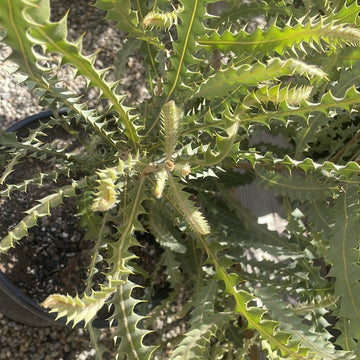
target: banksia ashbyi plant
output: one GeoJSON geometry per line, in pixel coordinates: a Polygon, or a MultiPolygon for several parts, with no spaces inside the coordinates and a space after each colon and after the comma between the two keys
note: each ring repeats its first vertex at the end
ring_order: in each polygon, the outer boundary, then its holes
{"type": "Polygon", "coordinates": [[[81,49],[81,38],[75,44],[67,40],[67,17],[58,22],[50,21],[49,0],[0,0],[0,24],[4,42],[13,50],[8,60],[17,65],[15,72],[39,96],[42,105],[53,110],[54,118],[22,138],[0,131],[2,197],[7,197],[31,184],[41,187],[43,182],[65,176],[70,182],[40,200],[0,243],[1,252],[19,245],[39,217],[46,216],[67,197],[76,197],[85,239],[92,244],[84,291],[75,297],[65,294],[52,294],[41,304],[75,325],[84,321],[99,360],[105,355],[99,331],[91,325],[99,309],[107,307],[115,341],[114,359],[152,359],[168,345],[167,359],[285,359],[357,359],[360,355],[359,187],[360,159],[358,106],[359,102],[359,7],[356,1],[251,1],[225,0],[219,5],[210,0],[97,0],[94,6],[106,12],[105,18],[127,35],[118,56],[119,60],[138,51],[143,59],[147,97],[135,104],[129,104],[121,86],[120,70],[95,68],[96,55],[84,56],[81,49]],[[253,181],[273,191],[281,200],[287,225],[282,233],[271,231],[235,198],[236,189],[253,181]],[[177,315],[185,323],[183,336],[162,343],[161,330],[155,320],[181,298],[185,300],[177,315]],[[76,77],[85,77],[87,89],[97,90],[99,106],[89,108],[83,98],[60,85],[62,67],[71,67],[76,77]],[[68,130],[84,146],[81,152],[55,148],[38,139],[47,129],[56,125],[68,130]],[[55,164],[52,170],[17,184],[6,181],[17,164],[25,163],[28,156],[55,164]],[[156,271],[149,274],[135,254],[140,246],[138,235],[151,232],[160,250],[156,271]],[[159,270],[170,289],[157,305],[151,303],[159,270]],[[253,140],[266,132],[286,139],[285,145],[253,140]],[[137,294],[137,279],[147,279],[144,289],[137,294]],[[329,333],[331,326],[337,330],[336,338],[329,333]],[[320,274],[319,263],[329,272],[320,274]],[[254,256],[254,250],[261,250],[261,256],[254,256]],[[330,327],[328,314],[335,318],[330,327]],[[109,75],[119,77],[110,83],[109,75]],[[63,108],[67,115],[56,115],[63,108]],[[150,306],[139,306],[145,300],[150,306]]]}

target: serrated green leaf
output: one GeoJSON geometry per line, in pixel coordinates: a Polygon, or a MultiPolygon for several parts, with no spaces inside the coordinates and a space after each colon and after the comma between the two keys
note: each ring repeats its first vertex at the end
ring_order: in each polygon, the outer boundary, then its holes
{"type": "Polygon", "coordinates": [[[305,178],[300,176],[288,176],[288,177],[272,172],[265,172],[259,168],[256,172],[257,175],[262,182],[274,190],[276,194],[286,195],[293,199],[295,198],[301,201],[307,200],[311,200],[331,195],[333,190],[335,186],[327,185],[315,178],[312,178],[309,176],[305,178]]]}
{"type": "Polygon", "coordinates": [[[232,24],[237,22],[240,18],[251,19],[255,16],[274,16],[284,15],[291,16],[295,9],[291,9],[291,11],[284,1],[277,2],[269,1],[260,1],[262,2],[250,3],[241,3],[243,4],[234,3],[234,6],[229,9],[225,9],[214,21],[214,28],[219,28],[223,24],[231,23],[232,24]]]}
{"type": "Polygon", "coordinates": [[[256,295],[260,297],[270,311],[271,317],[279,321],[279,328],[294,334],[292,340],[302,341],[302,344],[310,348],[306,358],[324,359],[351,359],[352,357],[351,353],[340,352],[336,351],[333,345],[329,344],[329,339],[331,336],[325,329],[327,322],[325,321],[321,333],[320,329],[315,329],[314,325],[310,326],[303,323],[303,318],[297,316],[293,308],[286,303],[282,301],[280,297],[276,292],[269,288],[256,289],[256,295]]]}
{"type": "Polygon", "coordinates": [[[94,5],[96,7],[107,12],[105,18],[109,20],[116,21],[119,28],[124,31],[132,33],[142,34],[138,27],[139,21],[136,12],[131,9],[130,0],[97,0],[94,5]]]}
{"type": "Polygon", "coordinates": [[[317,112],[323,113],[327,116],[331,110],[338,108],[342,108],[347,111],[351,111],[352,107],[356,106],[358,95],[358,93],[355,87],[350,87],[346,92],[343,98],[337,98],[330,92],[325,93],[322,97],[320,102],[316,103],[313,103],[309,101],[303,100],[296,106],[288,106],[285,101],[279,105],[276,111],[260,111],[256,114],[248,113],[244,113],[243,106],[239,106],[234,115],[239,120],[241,125],[248,125],[250,123],[258,122],[268,125],[272,119],[276,119],[285,122],[290,121],[297,121],[298,116],[307,120],[310,116],[315,116],[317,112]]]}
{"type": "Polygon", "coordinates": [[[86,326],[93,319],[104,304],[107,298],[114,292],[115,288],[104,288],[99,291],[94,291],[89,295],[85,294],[80,298],[77,294],[75,298],[69,295],[65,296],[60,294],[54,294],[47,297],[41,304],[43,307],[51,309],[50,312],[57,312],[57,319],[66,316],[66,323],[73,322],[73,326],[84,320],[86,326]]]}
{"type": "MultiPolygon", "coordinates": [[[[186,253],[186,247],[180,243],[175,234],[175,230],[172,225],[173,224],[168,224],[168,219],[166,219],[164,215],[160,212],[158,204],[155,203],[151,208],[149,216],[149,225],[151,232],[156,238],[159,243],[163,246],[169,249],[174,252],[181,253],[186,253]]],[[[176,235],[180,236],[180,233],[176,235]]]]}
{"type": "Polygon", "coordinates": [[[178,40],[173,42],[173,46],[174,54],[171,58],[172,68],[167,72],[168,82],[166,85],[166,92],[167,100],[171,99],[174,92],[178,87],[181,87],[188,75],[187,67],[197,63],[192,54],[195,49],[195,37],[205,34],[205,29],[202,20],[205,15],[205,5],[215,1],[213,0],[181,0],[180,2],[183,6],[184,10],[179,15],[181,24],[177,26],[178,40]]]}
{"type": "Polygon", "coordinates": [[[168,178],[169,184],[168,199],[171,200],[171,203],[178,212],[185,218],[191,229],[195,232],[202,234],[206,234],[210,233],[210,228],[208,223],[204,216],[200,211],[193,203],[189,198],[189,194],[186,194],[183,190],[183,186],[177,182],[170,173],[168,178]]]}
{"type": "Polygon", "coordinates": [[[278,58],[272,58],[265,64],[258,62],[252,65],[242,65],[236,68],[231,67],[218,72],[201,85],[196,95],[202,97],[209,99],[226,96],[230,92],[236,90],[241,94],[241,92],[247,91],[254,86],[258,86],[263,82],[274,80],[281,76],[292,75],[306,75],[310,77],[315,77],[323,78],[327,75],[319,68],[299,60],[293,59],[282,60],[278,58]],[[241,89],[247,89],[242,91],[241,89]]]}
{"type": "Polygon", "coordinates": [[[197,359],[201,359],[208,358],[208,356],[211,338],[216,335],[217,330],[221,328],[228,321],[230,314],[219,314],[214,311],[213,302],[215,298],[217,289],[216,281],[213,280],[204,286],[200,288],[196,296],[196,300],[193,305],[194,308],[191,313],[191,327],[187,332],[177,348],[171,355],[170,360],[197,359]]]}
{"type": "Polygon", "coordinates": [[[332,18],[341,23],[345,23],[357,25],[359,20],[358,17],[358,13],[359,15],[360,8],[356,1],[345,1],[345,3],[341,6],[338,5],[333,11],[333,15],[332,18]]]}
{"type": "Polygon", "coordinates": [[[116,351],[116,360],[122,355],[126,355],[129,360],[149,360],[156,348],[155,346],[145,346],[143,343],[143,338],[151,331],[139,328],[139,322],[145,318],[135,313],[135,306],[141,302],[131,296],[132,290],[137,286],[128,281],[126,283],[120,285],[118,290],[114,296],[110,301],[115,311],[111,317],[112,320],[117,320],[118,322],[116,329],[115,337],[121,339],[118,347],[116,351]]]}
{"type": "Polygon", "coordinates": [[[342,24],[326,21],[326,18],[299,21],[293,26],[287,24],[283,29],[274,24],[264,31],[258,27],[255,31],[250,34],[243,30],[236,34],[226,31],[220,35],[215,31],[211,36],[206,36],[197,41],[199,44],[210,49],[216,48],[226,53],[230,51],[234,52],[237,56],[243,56],[245,53],[252,54],[262,53],[269,54],[274,51],[281,54],[292,49],[304,49],[304,43],[308,44],[311,48],[323,51],[325,46],[320,42],[324,41],[332,48],[340,47],[348,44],[355,45],[359,43],[360,39],[360,34],[359,29],[342,24]]]}
{"type": "Polygon", "coordinates": [[[341,302],[338,317],[349,319],[349,332],[351,337],[357,338],[360,332],[359,324],[360,314],[359,309],[360,307],[358,294],[360,290],[359,277],[360,279],[360,268],[358,262],[359,230],[360,222],[360,211],[358,191],[358,186],[352,185],[345,185],[343,191],[335,201],[334,210],[334,215],[336,222],[330,239],[331,243],[328,259],[332,261],[332,264],[329,276],[336,277],[335,286],[335,294],[341,298],[341,302]]]}
{"type": "Polygon", "coordinates": [[[3,238],[0,242],[0,252],[6,252],[10,248],[14,247],[16,243],[20,241],[24,237],[28,235],[28,229],[37,225],[37,218],[50,215],[51,208],[59,206],[62,202],[63,197],[68,197],[75,196],[75,189],[78,189],[84,186],[84,181],[79,182],[74,182],[70,185],[65,186],[58,189],[58,191],[43,198],[39,200],[39,204],[26,211],[27,214],[20,223],[17,224],[13,229],[8,232],[8,235],[3,238]]]}

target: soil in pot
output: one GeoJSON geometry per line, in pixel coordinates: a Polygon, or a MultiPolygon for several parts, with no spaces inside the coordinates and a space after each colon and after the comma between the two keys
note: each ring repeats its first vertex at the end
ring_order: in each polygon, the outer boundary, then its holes
{"type": "MultiPolygon", "coordinates": [[[[60,293],[74,295],[84,289],[83,280],[86,275],[85,266],[89,261],[88,250],[91,244],[81,241],[84,231],[78,227],[79,219],[76,215],[76,202],[74,198],[64,198],[63,204],[52,210],[52,216],[38,218],[38,226],[29,230],[28,236],[22,239],[20,243],[13,249],[9,250],[7,254],[1,256],[0,263],[0,270],[27,295],[39,302],[43,301],[49,295],[53,293],[60,293]]],[[[69,180],[64,176],[60,176],[56,184],[52,181],[45,181],[43,186],[29,185],[26,193],[17,191],[11,192],[11,198],[0,198],[0,237],[6,236],[8,230],[24,218],[24,212],[36,204],[36,200],[51,193],[56,187],[68,184],[69,180]]],[[[15,171],[7,178],[13,183],[19,183],[45,171],[46,163],[30,157],[23,159],[21,163],[17,165],[15,171]]],[[[59,127],[47,130],[48,135],[46,139],[59,147],[74,146],[73,139],[69,134],[59,127]]],[[[5,189],[4,184],[0,190],[5,189]]]]}

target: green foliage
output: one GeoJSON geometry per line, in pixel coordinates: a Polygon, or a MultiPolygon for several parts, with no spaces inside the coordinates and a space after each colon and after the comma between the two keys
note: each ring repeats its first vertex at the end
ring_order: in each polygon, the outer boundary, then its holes
{"type": "Polygon", "coordinates": [[[66,294],[51,294],[42,305],[74,325],[84,321],[99,360],[106,350],[101,343],[101,332],[91,324],[101,308],[108,308],[114,339],[113,359],[151,359],[167,345],[170,359],[255,359],[261,355],[268,359],[356,359],[360,338],[359,197],[359,53],[360,33],[358,15],[360,8],[356,1],[254,1],[243,3],[233,0],[224,0],[217,16],[211,15],[221,5],[212,0],[147,1],[129,0],[97,0],[94,5],[105,12],[105,19],[127,34],[115,72],[95,67],[96,54],[85,56],[82,52],[82,37],[74,44],[67,39],[67,18],[51,22],[49,0],[1,0],[0,5],[0,25],[5,43],[13,49],[8,60],[17,65],[14,74],[39,96],[42,104],[54,110],[54,119],[21,138],[0,130],[1,197],[10,197],[14,191],[26,192],[29,185],[43,188],[45,180],[54,182],[55,189],[37,202],[0,242],[0,253],[19,245],[39,217],[48,216],[67,196],[77,199],[80,225],[85,231],[83,240],[91,244],[85,291],[73,297],[66,294]],[[258,223],[257,218],[237,197],[237,186],[243,186],[253,180],[259,186],[269,189],[280,198],[287,226],[280,234],[258,223]],[[139,49],[147,72],[145,82],[148,97],[130,106],[117,75],[124,73],[124,63],[139,49]],[[97,89],[99,107],[90,108],[80,96],[61,86],[61,70],[70,66],[75,75],[85,77],[87,89],[97,89]],[[152,333],[160,317],[167,315],[173,304],[178,305],[178,317],[185,326],[183,336],[173,341],[161,338],[161,328],[152,333]],[[82,144],[82,151],[59,149],[42,140],[47,128],[60,125],[82,144]],[[11,173],[30,157],[52,164],[52,168],[20,183],[11,182],[11,173]],[[153,235],[158,250],[155,269],[149,270],[136,253],[141,246],[139,236],[147,232],[153,235]],[[149,312],[159,281],[165,281],[171,288],[149,312]],[[268,133],[285,138],[280,146],[258,138],[268,133]],[[328,316],[330,312],[338,318],[332,325],[340,334],[336,340],[329,333],[328,316]],[[60,175],[69,179],[68,185],[55,186],[60,175]],[[330,269],[327,279],[319,270],[318,263],[330,269]],[[57,115],[60,108],[66,109],[66,115],[57,115]]]}

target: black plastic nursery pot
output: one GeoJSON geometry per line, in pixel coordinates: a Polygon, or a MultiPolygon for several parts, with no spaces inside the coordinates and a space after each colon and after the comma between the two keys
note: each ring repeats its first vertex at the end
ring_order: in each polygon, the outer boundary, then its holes
{"type": "MultiPolygon", "coordinates": [[[[66,326],[66,318],[61,318],[56,321],[56,314],[48,312],[45,308],[41,307],[38,303],[23,292],[14,284],[8,279],[2,271],[0,271],[0,312],[9,318],[18,322],[21,323],[32,326],[66,326]]],[[[42,122],[48,121],[53,115],[52,111],[45,111],[26,118],[7,129],[9,133],[21,131],[34,126],[41,121],[42,122]]],[[[108,327],[108,322],[100,318],[98,318],[93,321],[93,325],[99,328],[108,327]]],[[[80,323],[75,327],[80,327],[84,325],[80,323]]],[[[61,110],[60,115],[65,113],[65,111],[61,110]]]]}

